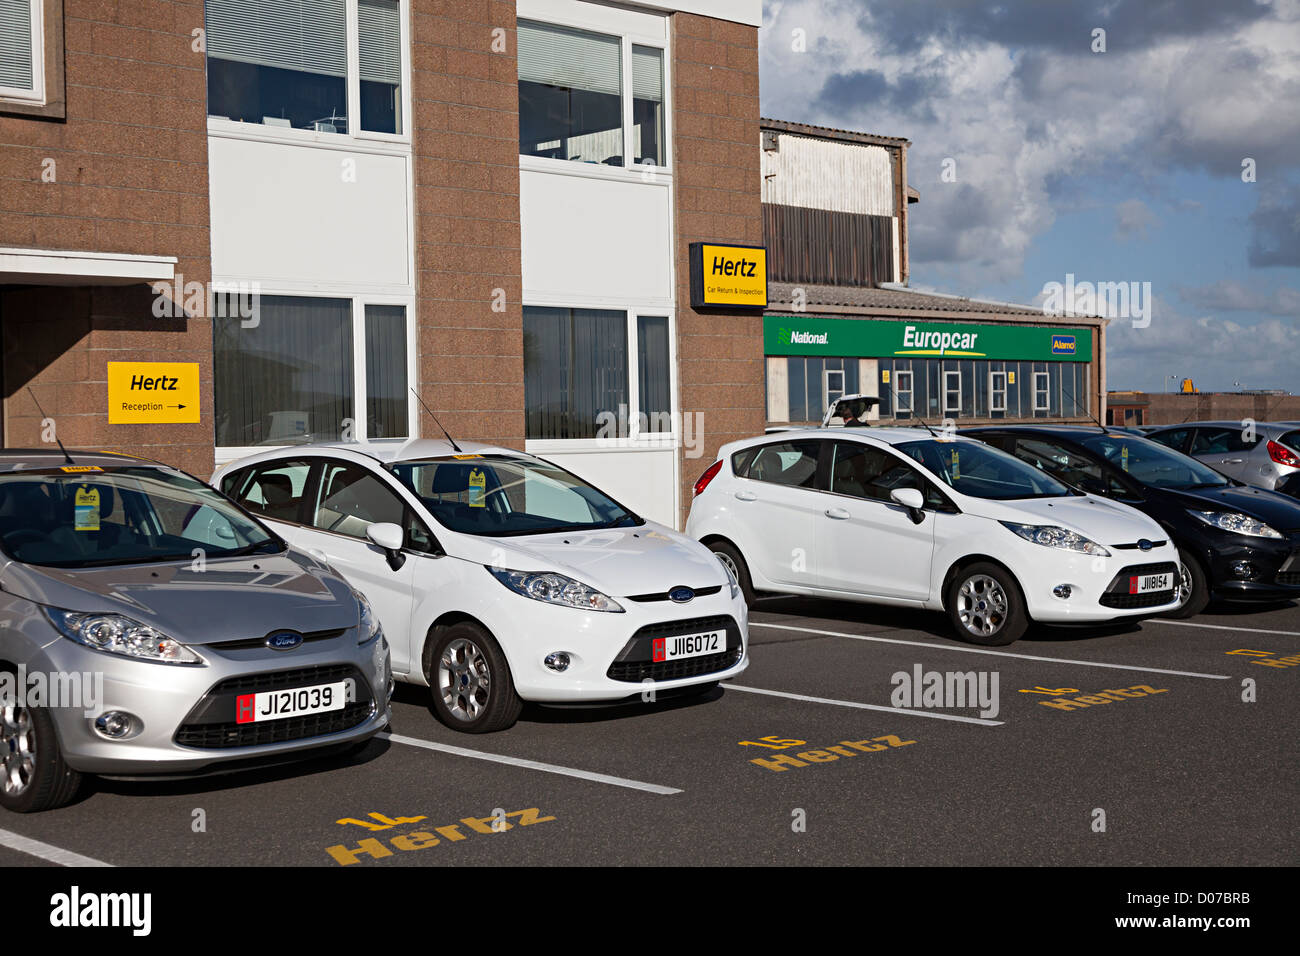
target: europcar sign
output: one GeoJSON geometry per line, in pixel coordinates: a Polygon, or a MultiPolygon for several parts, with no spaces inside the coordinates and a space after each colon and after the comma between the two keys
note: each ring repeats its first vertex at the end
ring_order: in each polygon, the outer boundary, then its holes
{"type": "Polygon", "coordinates": [[[1092,361],[1092,340],[1088,330],[993,324],[966,324],[866,319],[825,319],[794,315],[769,315],[764,318],[765,355],[878,357],[1066,361],[1092,361]]]}
{"type": "Polygon", "coordinates": [[[766,251],[763,247],[692,243],[690,248],[691,304],[693,308],[765,308],[767,304],[767,272],[766,251]]]}

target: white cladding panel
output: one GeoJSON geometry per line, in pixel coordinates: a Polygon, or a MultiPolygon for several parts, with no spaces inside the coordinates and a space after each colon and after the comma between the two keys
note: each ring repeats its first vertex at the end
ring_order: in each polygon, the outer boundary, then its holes
{"type": "Polygon", "coordinates": [[[407,287],[412,286],[411,266],[408,156],[215,136],[209,136],[212,268],[215,277],[251,277],[297,284],[326,286],[407,287]]]}
{"type": "Polygon", "coordinates": [[[671,192],[667,185],[574,175],[524,168],[520,174],[523,292],[526,304],[590,305],[598,307],[673,305],[672,268],[671,192]]]}
{"type": "MultiPolygon", "coordinates": [[[[676,513],[677,470],[675,448],[628,451],[607,450],[562,452],[548,451],[537,453],[579,476],[636,513],[648,519],[676,528],[678,523],[676,513]]],[[[525,449],[533,452],[535,443],[528,442],[525,449]]]]}
{"type": "Polygon", "coordinates": [[[778,150],[762,150],[762,202],[849,213],[895,216],[893,174],[889,150],[882,146],[827,141],[780,132],[778,150]]]}

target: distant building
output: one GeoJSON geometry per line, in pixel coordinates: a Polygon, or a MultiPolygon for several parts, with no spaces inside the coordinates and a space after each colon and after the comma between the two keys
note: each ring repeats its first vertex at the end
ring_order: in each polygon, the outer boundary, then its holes
{"type": "Polygon", "coordinates": [[[1252,419],[1259,422],[1300,420],[1300,396],[1274,389],[1257,389],[1238,392],[1147,393],[1138,391],[1112,391],[1107,394],[1106,424],[1133,426],[1178,424],[1188,421],[1216,421],[1252,419]]]}

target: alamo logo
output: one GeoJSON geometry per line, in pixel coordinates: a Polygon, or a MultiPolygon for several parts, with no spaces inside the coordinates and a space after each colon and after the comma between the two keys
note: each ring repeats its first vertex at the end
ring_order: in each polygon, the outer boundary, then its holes
{"type": "Polygon", "coordinates": [[[1076,353],[1077,347],[1076,337],[1073,335],[1053,335],[1051,342],[1051,352],[1055,355],[1072,355],[1076,353]]]}

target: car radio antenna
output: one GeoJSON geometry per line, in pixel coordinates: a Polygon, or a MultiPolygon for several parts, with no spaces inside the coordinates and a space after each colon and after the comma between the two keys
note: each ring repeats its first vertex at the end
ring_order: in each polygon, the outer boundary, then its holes
{"type": "MultiPolygon", "coordinates": [[[[68,465],[76,465],[57,434],[57,428],[56,426],[54,436],[60,450],[63,454],[68,465]]],[[[48,419],[36,398],[36,396],[29,385],[27,389],[38,409],[43,420],[48,419]]]]}
{"type": "MultiPolygon", "coordinates": [[[[939,437],[937,433],[918,415],[916,415],[909,401],[909,406],[905,411],[917,419],[932,437],[939,437]]],[[[897,404],[897,394],[893,388],[892,383],[885,383],[890,389],[891,395],[895,400],[895,404],[897,404]]]]}
{"type": "MultiPolygon", "coordinates": [[[[1111,434],[1111,426],[1104,425],[1090,410],[1086,410],[1084,413],[1093,423],[1097,425],[1103,434],[1111,434]]],[[[1062,391],[1067,399],[1078,409],[1078,403],[1075,397],[1070,391],[1066,390],[1062,382],[1062,391]]]]}
{"type": "Polygon", "coordinates": [[[410,389],[425,410],[444,434],[454,451],[458,453],[463,453],[462,450],[441,424],[428,406],[419,395],[414,388],[410,389]]]}

